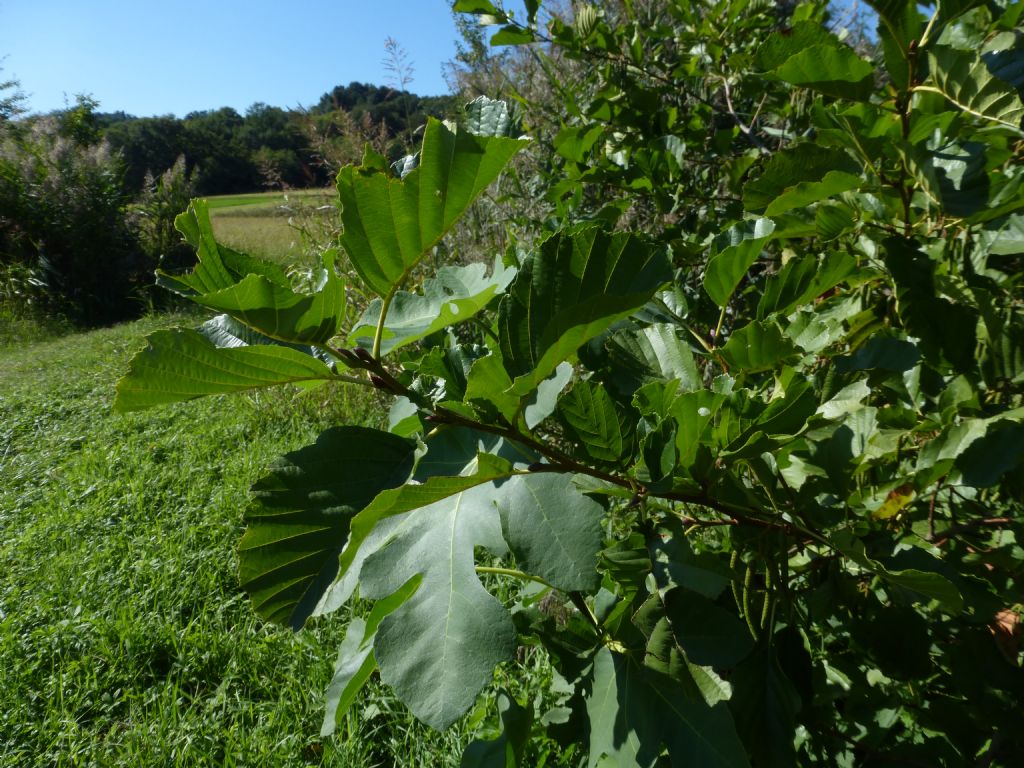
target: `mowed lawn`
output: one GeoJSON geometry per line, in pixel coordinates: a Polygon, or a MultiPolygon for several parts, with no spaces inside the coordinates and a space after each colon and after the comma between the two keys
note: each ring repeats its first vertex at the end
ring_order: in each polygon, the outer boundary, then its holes
{"type": "Polygon", "coordinates": [[[344,616],[323,617],[298,634],[259,622],[237,585],[235,548],[242,532],[248,489],[271,458],[312,441],[320,430],[336,422],[377,424],[382,406],[361,389],[325,388],[305,394],[275,389],[247,396],[209,398],[135,414],[111,413],[115,381],[149,332],[175,324],[196,325],[198,317],[154,317],[126,325],[0,350],[0,715],[0,766],[379,766],[456,765],[468,735],[457,727],[438,735],[415,722],[375,681],[334,738],[320,739],[323,699],[344,627],[344,616]]]}

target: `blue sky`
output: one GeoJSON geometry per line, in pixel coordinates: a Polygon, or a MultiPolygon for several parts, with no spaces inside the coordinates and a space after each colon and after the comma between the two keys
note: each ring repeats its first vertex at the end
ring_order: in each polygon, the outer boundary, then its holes
{"type": "Polygon", "coordinates": [[[448,92],[440,67],[454,56],[456,34],[448,0],[94,0],[0,0],[0,79],[16,77],[28,95],[31,111],[43,112],[62,107],[78,93],[90,94],[100,102],[100,111],[122,110],[135,115],[175,114],[180,117],[190,111],[230,106],[242,112],[255,101],[283,107],[310,106],[332,86],[357,81],[385,84],[389,76],[383,65],[385,37],[396,38],[415,67],[410,90],[425,96],[448,92]]]}

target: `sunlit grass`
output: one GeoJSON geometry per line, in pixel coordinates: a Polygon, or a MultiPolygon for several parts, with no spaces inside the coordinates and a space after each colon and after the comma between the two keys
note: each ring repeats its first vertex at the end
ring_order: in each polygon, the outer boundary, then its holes
{"type": "Polygon", "coordinates": [[[333,423],[378,423],[383,408],[360,388],[325,388],[304,394],[272,389],[254,396],[216,397],[134,414],[112,414],[113,384],[147,332],[179,322],[195,325],[197,317],[163,317],[0,351],[0,568],[0,766],[284,766],[457,765],[466,734],[458,728],[437,735],[419,724],[376,682],[332,739],[319,738],[324,693],[343,630],[343,615],[326,617],[297,634],[258,621],[237,584],[235,553],[250,485],[274,456],[310,442],[320,430],[333,423]]]}

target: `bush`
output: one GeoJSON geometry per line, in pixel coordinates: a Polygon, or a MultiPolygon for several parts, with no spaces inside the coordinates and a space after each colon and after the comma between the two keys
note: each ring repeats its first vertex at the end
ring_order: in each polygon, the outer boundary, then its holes
{"type": "Polygon", "coordinates": [[[154,262],[143,253],[127,216],[130,200],[122,186],[120,157],[104,142],[95,142],[96,134],[89,126],[90,105],[86,104],[61,115],[36,118],[0,139],[0,263],[4,264],[9,278],[16,273],[31,276],[34,300],[48,312],[64,314],[78,325],[102,325],[137,315],[142,307],[140,290],[148,283],[154,262]]]}
{"type": "Polygon", "coordinates": [[[530,45],[551,85],[538,116],[524,98],[535,155],[517,171],[548,209],[510,217],[510,245],[488,274],[482,263],[423,270],[458,220],[529,142],[514,138],[504,103],[475,101],[459,129],[429,121],[417,159],[395,167],[372,149],[337,176],[348,280],[326,252],[315,282],[297,288],[280,269],[215,246],[204,205],[197,201],[180,223],[202,258],[192,273],[165,277],[167,285],[224,314],[198,329],[155,332],[119,385],[115,407],[130,410],[215,393],[286,383],[364,386],[394,397],[386,430],[341,424],[274,463],[256,485],[239,551],[240,578],[260,615],[293,629],[360,596],[335,668],[323,732],[331,733],[375,669],[420,720],[442,729],[473,709],[503,662],[523,687],[491,695],[495,740],[470,744],[462,765],[719,766],[1020,765],[1024,749],[1021,601],[1024,476],[1024,107],[1020,3],[939,3],[929,21],[914,2],[876,2],[881,44],[870,60],[833,30],[825,2],[612,2],[541,21],[535,1],[518,20],[486,0],[456,2],[498,28],[492,43],[530,45]],[[578,64],[569,83],[552,64],[556,55],[578,64]],[[345,300],[355,290],[371,298],[364,312],[345,300]],[[538,655],[550,662],[549,674],[535,674],[538,655]]]}

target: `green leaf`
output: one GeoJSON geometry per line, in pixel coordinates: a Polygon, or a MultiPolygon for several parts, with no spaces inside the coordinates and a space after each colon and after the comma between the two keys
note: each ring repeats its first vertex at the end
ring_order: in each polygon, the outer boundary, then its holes
{"type": "Polygon", "coordinates": [[[624,457],[631,457],[633,436],[631,426],[621,414],[604,386],[580,380],[558,403],[558,412],[568,427],[572,436],[579,441],[590,456],[599,461],[617,463],[624,457]]]}
{"type": "Polygon", "coordinates": [[[790,339],[783,335],[782,331],[773,323],[754,321],[732,333],[720,353],[731,368],[748,372],[752,372],[771,369],[786,360],[798,354],[798,350],[790,339]]]}
{"type": "Polygon", "coordinates": [[[227,314],[221,314],[200,325],[196,330],[205,338],[219,348],[234,348],[266,345],[287,347],[319,359],[331,366],[336,366],[339,361],[333,356],[318,347],[279,341],[264,335],[244,324],[227,314]]]}
{"type": "Polygon", "coordinates": [[[157,331],[147,337],[147,347],[132,358],[128,372],[118,381],[114,409],[120,411],[132,411],[169,403],[184,401],[207,395],[228,393],[287,383],[299,384],[338,378],[324,362],[291,348],[266,345],[219,349],[198,332],[184,329],[157,331]]]}
{"type": "Polygon", "coordinates": [[[507,102],[501,100],[491,99],[485,96],[479,96],[465,107],[464,127],[470,132],[477,135],[511,137],[516,131],[515,122],[507,102]]]}
{"type": "Polygon", "coordinates": [[[712,668],[693,663],[677,641],[677,628],[665,614],[665,606],[659,594],[649,597],[632,616],[632,622],[647,639],[643,663],[645,667],[670,678],[689,699],[703,702],[712,707],[730,698],[732,694],[731,686],[719,677],[712,668]]]}
{"type": "Polygon", "coordinates": [[[592,688],[586,704],[590,720],[590,745],[589,768],[602,765],[601,757],[606,756],[619,768],[637,766],[648,768],[656,765],[663,748],[667,748],[670,764],[675,768],[684,768],[697,765],[710,768],[747,768],[749,764],[728,710],[724,702],[710,708],[703,700],[694,700],[686,696],[679,685],[671,678],[635,664],[630,658],[603,648],[594,656],[592,688]]]}
{"type": "Polygon", "coordinates": [[[239,577],[242,587],[250,594],[256,612],[269,620],[297,629],[302,626],[338,573],[339,555],[348,535],[351,518],[384,489],[400,486],[410,477],[415,463],[416,443],[386,432],[360,427],[336,427],[322,433],[315,444],[285,455],[271,466],[270,473],[259,480],[253,488],[254,500],[246,515],[247,529],[239,546],[239,577]]]}
{"type": "Polygon", "coordinates": [[[515,647],[515,633],[508,611],[482,586],[475,571],[473,547],[482,546],[498,551],[505,549],[493,486],[486,484],[408,512],[389,532],[388,539],[363,561],[359,576],[360,595],[374,600],[388,597],[415,575],[423,579],[417,592],[380,623],[373,647],[382,678],[419,719],[437,729],[446,728],[472,706],[479,692],[491,679],[495,665],[512,657],[515,647]]]}
{"type": "Polygon", "coordinates": [[[713,600],[719,596],[732,580],[728,565],[720,556],[710,552],[695,553],[679,522],[672,521],[657,530],[657,535],[652,537],[650,547],[654,574],[660,589],[679,586],[713,600]]]}
{"type": "Polygon", "coordinates": [[[419,165],[399,180],[376,168],[346,166],[338,173],[337,188],[343,208],[341,216],[344,229],[340,241],[358,274],[369,287],[380,296],[387,296],[396,290],[419,260],[431,250],[479,194],[497,178],[509,160],[526,142],[500,137],[475,136],[467,131],[452,132],[437,120],[429,119],[425,130],[419,165]]]}
{"type": "Polygon", "coordinates": [[[754,60],[758,69],[766,72],[777,69],[793,56],[813,46],[820,45],[835,45],[839,43],[838,39],[824,28],[820,23],[813,21],[799,21],[787,29],[773,32],[757,50],[754,60]]]}
{"type": "Polygon", "coordinates": [[[523,765],[524,754],[531,734],[533,710],[522,707],[512,696],[505,692],[500,692],[497,697],[497,707],[502,726],[502,733],[493,741],[476,740],[469,744],[463,754],[459,768],[516,768],[523,765]]]}
{"type": "Polygon", "coordinates": [[[601,505],[579,491],[573,484],[571,475],[541,473],[519,476],[509,481],[503,489],[504,493],[498,505],[505,539],[521,568],[563,591],[594,592],[601,583],[597,569],[598,553],[602,546],[602,519],[604,511],[601,505]]]}
{"type": "Polygon", "coordinates": [[[894,280],[900,318],[909,331],[920,338],[919,348],[926,358],[935,362],[942,356],[959,371],[973,370],[976,364],[974,357],[978,316],[974,306],[939,296],[935,278],[936,264],[928,255],[919,250],[916,241],[894,237],[883,240],[884,261],[894,280]]]}
{"type": "Polygon", "coordinates": [[[867,555],[863,542],[847,530],[839,530],[832,535],[832,540],[835,547],[854,562],[885,580],[921,596],[927,600],[936,600],[948,613],[957,614],[963,609],[963,599],[957,587],[945,577],[937,573],[918,569],[889,570],[881,563],[867,555]]]}
{"type": "Polygon", "coordinates": [[[676,639],[690,660],[696,664],[728,668],[734,666],[752,650],[753,642],[742,621],[733,614],[697,593],[676,587],[665,594],[665,606],[666,614],[674,629],[676,639]]]}
{"type": "Polygon", "coordinates": [[[642,307],[670,276],[666,255],[634,236],[623,233],[608,234],[595,225],[584,225],[557,233],[541,243],[537,252],[525,262],[500,303],[498,323],[503,361],[510,376],[514,377],[512,392],[521,396],[530,392],[583,344],[603,331],[615,321],[642,307]]]}
{"type": "MultiPolygon", "coordinates": [[[[360,551],[363,544],[382,521],[443,501],[475,487],[510,477],[514,471],[512,466],[507,460],[489,453],[480,453],[469,465],[463,460],[455,460],[455,466],[437,466],[434,474],[426,477],[424,481],[383,491],[351,520],[351,532],[339,562],[339,580],[343,579],[356,562],[365,558],[368,553],[360,551]],[[453,475],[441,474],[451,470],[453,475]]],[[[347,599],[349,590],[344,590],[340,595],[332,596],[332,602],[335,606],[347,599]]]]}
{"type": "Polygon", "coordinates": [[[503,16],[502,12],[489,0],[455,0],[452,10],[455,12],[479,14],[485,14],[495,16],[503,16]]]}
{"type": "Polygon", "coordinates": [[[795,197],[801,194],[807,194],[812,190],[826,190],[831,186],[828,178],[841,180],[860,174],[860,169],[855,161],[844,151],[808,143],[804,143],[781,151],[773,155],[759,177],[747,183],[743,189],[744,208],[749,211],[764,211],[778,199],[790,193],[795,197]],[[813,187],[819,183],[824,186],[813,187]]]}
{"type": "Polygon", "coordinates": [[[631,394],[644,385],[653,381],[676,380],[681,390],[690,391],[702,388],[702,381],[690,345],[679,338],[679,327],[665,323],[656,323],[643,328],[629,327],[615,332],[606,343],[611,382],[617,390],[631,394]]]}
{"type": "Polygon", "coordinates": [[[490,45],[494,47],[509,45],[518,45],[531,43],[535,41],[534,33],[530,29],[513,25],[505,25],[490,39],[490,45]]]}
{"type": "Polygon", "coordinates": [[[1024,423],[1001,423],[987,431],[985,436],[974,441],[956,458],[955,465],[961,472],[964,483],[977,488],[984,488],[996,485],[1005,473],[1018,467],[1024,459],[1024,423]]]}
{"type": "Polygon", "coordinates": [[[979,245],[992,255],[1017,255],[1024,254],[1024,214],[1015,214],[995,223],[996,226],[983,230],[979,233],[978,240],[979,245]]]}
{"type": "Polygon", "coordinates": [[[174,223],[197,252],[198,261],[192,272],[184,275],[172,275],[158,269],[157,283],[199,304],[228,314],[266,336],[278,341],[300,344],[323,343],[335,336],[345,312],[346,303],[344,287],[334,271],[334,251],[325,252],[320,273],[320,288],[310,295],[293,292],[285,272],[277,264],[247,256],[217,243],[214,237],[205,201],[194,199],[186,212],[178,216],[174,223]]]}
{"type": "Polygon", "coordinates": [[[656,482],[670,476],[679,464],[677,422],[671,419],[664,419],[654,428],[648,431],[643,437],[641,441],[640,449],[643,460],[651,481],[656,482]]]}
{"type": "Polygon", "coordinates": [[[492,409],[509,423],[514,425],[519,411],[520,398],[508,392],[512,385],[512,381],[505,369],[499,354],[491,354],[476,360],[469,371],[464,398],[465,402],[487,409],[492,409]]]}
{"type": "Polygon", "coordinates": [[[604,127],[599,124],[597,125],[574,126],[562,128],[553,140],[554,149],[561,156],[578,163],[585,163],[594,144],[604,131],[604,127]]]}
{"type": "Polygon", "coordinates": [[[920,360],[920,353],[915,344],[906,340],[883,336],[875,336],[849,356],[836,358],[835,363],[839,372],[855,371],[877,369],[888,371],[903,372],[912,369],[920,360]]]}
{"type": "Polygon", "coordinates": [[[536,389],[527,400],[523,412],[523,421],[531,431],[555,411],[558,398],[572,377],[574,368],[568,363],[563,362],[559,364],[553,374],[538,384],[536,389]]]}
{"type": "Polygon", "coordinates": [[[817,236],[826,242],[833,240],[854,227],[855,221],[850,209],[844,205],[823,205],[818,206],[815,212],[815,228],[817,236]]]}
{"type": "MultiPolygon", "coordinates": [[[[905,52],[910,43],[920,37],[922,25],[922,18],[917,9],[917,4],[912,0],[868,0],[868,4],[878,13],[880,38],[883,31],[905,52]]],[[[894,70],[890,65],[890,74],[894,70]]]]}
{"type": "Polygon", "coordinates": [[[772,75],[791,84],[809,88],[833,97],[860,101],[868,100],[874,89],[874,68],[871,63],[863,59],[851,48],[838,42],[813,45],[788,58],[783,64],[772,71],[772,75]]]}
{"type": "Polygon", "coordinates": [[[742,736],[757,765],[775,768],[789,768],[797,763],[794,747],[800,699],[794,686],[780,667],[770,646],[761,646],[751,656],[735,669],[730,677],[734,691],[728,704],[736,721],[743,724],[742,736]]]}
{"type": "Polygon", "coordinates": [[[175,218],[175,226],[189,244],[196,249],[198,260],[192,272],[184,275],[173,275],[157,269],[157,284],[187,297],[216,292],[230,287],[247,275],[256,274],[281,287],[289,287],[287,275],[279,265],[248,256],[216,242],[210,221],[207,202],[200,198],[191,201],[186,211],[175,218]]]}
{"type": "Polygon", "coordinates": [[[775,227],[774,222],[766,217],[742,222],[730,228],[715,238],[712,249],[713,254],[707,266],[703,281],[704,290],[720,306],[725,306],[749,268],[759,256],[765,243],[770,239],[775,227]]]}
{"type": "Polygon", "coordinates": [[[419,578],[413,578],[390,597],[375,603],[367,619],[353,618],[350,622],[339,651],[333,676],[326,693],[326,710],[321,732],[323,738],[334,733],[337,724],[342,720],[355,698],[377,667],[372,651],[372,644],[380,621],[408,599],[419,586],[419,578]]]}
{"type": "Polygon", "coordinates": [[[220,312],[224,312],[271,338],[286,342],[315,344],[326,342],[336,335],[345,310],[345,294],[343,285],[333,274],[333,266],[324,289],[310,295],[297,294],[289,287],[279,285],[260,275],[250,274],[231,286],[215,292],[192,296],[194,302],[220,312]]]}
{"type": "Polygon", "coordinates": [[[991,73],[984,59],[976,53],[967,53],[945,46],[934,46],[928,53],[930,69],[935,82],[935,89],[960,109],[976,117],[991,121],[1020,131],[1024,113],[1024,105],[1015,88],[991,73]]]}
{"type": "Polygon", "coordinates": [[[801,182],[789,188],[769,205],[764,213],[769,216],[774,216],[795,208],[804,208],[818,201],[833,197],[843,192],[856,189],[860,186],[861,180],[858,175],[841,171],[828,171],[820,181],[801,182]]]}
{"type": "Polygon", "coordinates": [[[781,270],[769,279],[757,307],[757,318],[762,319],[772,314],[786,315],[798,307],[812,301],[858,272],[857,260],[848,254],[839,252],[823,254],[820,259],[812,253],[790,259],[781,270]]]}
{"type": "MultiPolygon", "coordinates": [[[[470,319],[506,288],[516,271],[511,268],[504,268],[497,262],[490,278],[485,275],[487,267],[479,262],[464,266],[446,266],[438,270],[437,275],[424,281],[422,295],[399,291],[394,296],[388,311],[382,336],[381,353],[385,354],[412,343],[456,323],[470,319]]],[[[368,348],[372,344],[382,305],[381,299],[374,299],[349,335],[350,339],[368,348]]]]}

